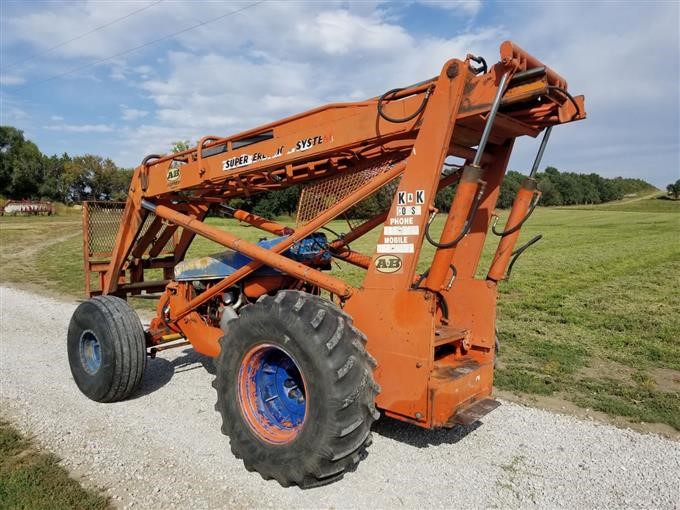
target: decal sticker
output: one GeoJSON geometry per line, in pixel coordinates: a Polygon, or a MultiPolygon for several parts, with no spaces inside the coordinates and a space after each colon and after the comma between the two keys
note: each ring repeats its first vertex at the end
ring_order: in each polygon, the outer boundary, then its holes
{"type": "Polygon", "coordinates": [[[305,151],[313,147],[324,143],[324,138],[321,134],[316,136],[303,139],[296,142],[295,146],[291,148],[288,152],[289,154],[295,152],[305,151]]]}
{"type": "Polygon", "coordinates": [[[416,190],[415,194],[410,192],[403,191],[399,191],[397,195],[398,205],[407,205],[415,203],[417,205],[421,205],[425,203],[425,194],[424,190],[416,190]]]}
{"type": "Polygon", "coordinates": [[[422,213],[420,204],[413,206],[397,206],[396,211],[396,216],[420,216],[422,213]]]}
{"type": "Polygon", "coordinates": [[[227,160],[223,161],[223,171],[225,171],[237,168],[243,167],[248,165],[252,162],[250,154],[241,154],[241,155],[233,157],[227,160]]]}
{"type": "Polygon", "coordinates": [[[223,161],[222,166],[222,171],[227,171],[248,166],[252,164],[274,159],[285,155],[308,150],[318,145],[333,141],[333,137],[328,135],[318,135],[298,140],[286,153],[286,147],[283,145],[277,148],[274,154],[268,155],[261,152],[247,153],[236,155],[223,161]]]}
{"type": "Polygon", "coordinates": [[[402,265],[402,261],[400,257],[393,255],[382,255],[375,258],[374,265],[376,270],[382,273],[393,273],[401,269],[402,265]]]}
{"type": "Polygon", "coordinates": [[[181,176],[180,173],[180,168],[178,167],[176,168],[171,168],[168,170],[166,178],[169,183],[179,181],[181,176]]]}
{"type": "Polygon", "coordinates": [[[389,236],[402,235],[406,236],[411,235],[419,235],[419,225],[410,225],[408,226],[388,226],[384,227],[384,236],[389,236]]]}
{"type": "Polygon", "coordinates": [[[395,218],[393,217],[389,219],[390,223],[390,225],[414,225],[415,221],[414,217],[410,216],[405,217],[401,216],[403,217],[397,217],[395,218]]]}
{"type": "Polygon", "coordinates": [[[407,244],[377,244],[377,253],[397,253],[401,254],[414,253],[414,246],[411,242],[407,244]]]}

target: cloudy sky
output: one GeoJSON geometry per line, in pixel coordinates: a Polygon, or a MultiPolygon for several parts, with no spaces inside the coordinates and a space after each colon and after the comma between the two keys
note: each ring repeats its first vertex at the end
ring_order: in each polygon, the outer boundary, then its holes
{"type": "MultiPolygon", "coordinates": [[[[659,187],[680,178],[680,55],[678,2],[457,2],[418,1],[402,2],[285,2],[281,1],[211,2],[165,0],[49,2],[2,0],[1,5],[0,122],[21,128],[45,153],[94,153],[110,157],[121,166],[136,166],[147,153],[166,152],[174,140],[197,139],[206,134],[227,135],[331,101],[358,100],[435,75],[447,59],[471,52],[498,61],[498,45],[510,38],[566,77],[571,92],[586,94],[588,120],[556,129],[543,162],[559,169],[646,178],[659,187]]],[[[538,141],[529,139],[519,142],[510,166],[520,171],[529,166],[538,141]]]]}

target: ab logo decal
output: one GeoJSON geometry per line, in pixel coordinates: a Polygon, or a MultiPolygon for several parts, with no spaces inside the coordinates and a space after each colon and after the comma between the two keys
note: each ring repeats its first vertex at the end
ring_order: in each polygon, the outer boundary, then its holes
{"type": "Polygon", "coordinates": [[[378,272],[385,273],[393,273],[397,271],[401,268],[402,264],[402,260],[398,256],[392,255],[381,255],[375,259],[374,264],[378,272]]]}

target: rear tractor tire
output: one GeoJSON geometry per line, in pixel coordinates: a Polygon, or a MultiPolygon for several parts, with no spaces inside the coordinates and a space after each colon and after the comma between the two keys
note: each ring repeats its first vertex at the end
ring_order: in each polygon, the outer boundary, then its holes
{"type": "Polygon", "coordinates": [[[146,348],[144,330],[136,313],[122,298],[108,296],[98,296],[81,303],[76,309],[69,324],[67,343],[69,363],[73,377],[79,389],[89,398],[98,402],[114,402],[123,400],[131,395],[140,384],[146,364],[146,348]]]}
{"type": "Polygon", "coordinates": [[[229,321],[216,362],[216,378],[213,384],[217,391],[216,410],[222,414],[222,432],[229,436],[232,453],[243,460],[246,470],[259,472],[264,479],[275,479],[284,487],[296,484],[304,488],[322,485],[336,481],[359,462],[371,440],[370,427],[379,416],[374,403],[379,389],[371,374],[376,362],[364,349],[365,336],[353,326],[351,317],[331,302],[303,292],[282,290],[275,296],[264,296],[255,304],[242,308],[239,318],[229,321]]]}

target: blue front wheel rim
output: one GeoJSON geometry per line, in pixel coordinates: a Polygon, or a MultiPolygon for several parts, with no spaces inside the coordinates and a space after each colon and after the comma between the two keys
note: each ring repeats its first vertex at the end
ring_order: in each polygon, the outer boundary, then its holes
{"type": "Polygon", "coordinates": [[[251,429],[264,441],[275,444],[284,444],[293,441],[301,431],[305,420],[307,408],[307,393],[304,379],[298,365],[292,356],[283,349],[272,344],[259,344],[248,351],[242,360],[238,378],[238,392],[241,409],[245,418],[251,429]]]}
{"type": "Polygon", "coordinates": [[[102,359],[101,354],[101,346],[99,341],[95,334],[90,330],[86,330],[81,334],[79,344],[79,353],[82,366],[85,371],[90,375],[96,374],[101,366],[102,359]]]}

